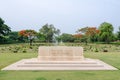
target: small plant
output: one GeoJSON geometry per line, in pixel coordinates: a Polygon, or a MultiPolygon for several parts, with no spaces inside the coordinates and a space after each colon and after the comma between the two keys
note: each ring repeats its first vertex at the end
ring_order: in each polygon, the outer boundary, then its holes
{"type": "Polygon", "coordinates": [[[28,48],[33,49],[31,46],[28,48]]]}
{"type": "Polygon", "coordinates": [[[11,48],[8,49],[11,50],[11,48]]]}
{"type": "Polygon", "coordinates": [[[104,49],[103,52],[108,52],[108,50],[106,49],[104,49]]]}
{"type": "Polygon", "coordinates": [[[89,49],[92,49],[92,46],[89,46],[89,49]]]}
{"type": "Polygon", "coordinates": [[[0,50],[5,50],[3,48],[0,50]]]}
{"type": "Polygon", "coordinates": [[[20,47],[15,47],[16,50],[20,50],[20,47]]]}
{"type": "Polygon", "coordinates": [[[19,51],[15,50],[14,49],[13,53],[17,53],[19,51]]]}
{"type": "Polygon", "coordinates": [[[25,48],[22,52],[25,53],[27,52],[25,48]]]}
{"type": "Polygon", "coordinates": [[[96,47],[95,52],[99,52],[97,48],[96,47]]]}

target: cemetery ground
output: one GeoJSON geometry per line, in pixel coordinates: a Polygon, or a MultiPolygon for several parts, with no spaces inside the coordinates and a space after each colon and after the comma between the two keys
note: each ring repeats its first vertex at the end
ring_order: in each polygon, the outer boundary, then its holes
{"type": "MultiPolygon", "coordinates": [[[[73,43],[68,43],[64,45],[71,46],[83,46],[84,48],[84,56],[87,58],[99,59],[117,68],[119,70],[110,71],[106,70],[108,71],[103,70],[101,71],[83,71],[79,70],[63,71],[0,71],[0,80],[120,80],[120,47],[119,43],[118,45],[116,44],[90,44],[86,45],[82,43],[77,44],[73,43]]],[[[36,44],[32,44],[34,45],[30,47],[29,44],[10,44],[0,45],[0,69],[4,68],[4,67],[9,65],[13,63],[22,59],[32,58],[37,57],[38,53],[38,47],[46,45],[49,46],[53,44],[37,43],[36,44]]]]}

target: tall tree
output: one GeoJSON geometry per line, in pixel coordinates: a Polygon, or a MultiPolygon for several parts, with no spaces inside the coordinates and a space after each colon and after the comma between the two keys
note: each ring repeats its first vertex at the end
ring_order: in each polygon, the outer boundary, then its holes
{"type": "Polygon", "coordinates": [[[88,44],[86,43],[92,41],[93,42],[97,41],[97,36],[99,32],[99,30],[95,27],[85,27],[80,29],[76,32],[82,33],[80,34],[83,34],[83,37],[82,37],[85,43],[88,44]]]}
{"type": "Polygon", "coordinates": [[[30,47],[32,44],[32,42],[35,37],[37,33],[35,30],[21,30],[19,33],[20,36],[27,37],[28,38],[30,42],[30,47]]]}
{"type": "Polygon", "coordinates": [[[4,43],[2,42],[6,43],[4,42],[5,40],[4,36],[8,35],[8,34],[11,30],[10,31],[10,27],[7,26],[2,18],[0,18],[0,43],[4,43]]]}
{"type": "Polygon", "coordinates": [[[85,35],[86,31],[87,33],[88,27],[83,27],[85,28],[81,28],[76,31],[78,33],[82,34],[83,35],[82,39],[83,37],[84,41],[86,44],[87,46],[88,40],[89,38],[85,35]]]}
{"type": "Polygon", "coordinates": [[[37,32],[37,37],[40,42],[45,42],[45,38],[44,34],[38,33],[37,32]]]}
{"type": "Polygon", "coordinates": [[[120,25],[119,27],[119,31],[117,33],[118,40],[120,40],[120,25]]]}
{"type": "Polygon", "coordinates": [[[60,30],[55,28],[54,25],[50,24],[51,25],[45,24],[46,25],[42,26],[43,27],[39,30],[41,34],[45,35],[46,40],[47,42],[51,42],[53,38],[53,37],[57,35],[57,37],[60,33],[60,30]]]}
{"type": "Polygon", "coordinates": [[[9,41],[14,42],[18,42],[19,34],[18,36],[18,31],[11,31],[8,36],[9,36],[9,41]]]}
{"type": "Polygon", "coordinates": [[[98,39],[98,35],[100,31],[95,27],[88,27],[87,31],[86,31],[85,35],[88,36],[90,41],[93,42],[97,41],[98,39]]]}
{"type": "Polygon", "coordinates": [[[83,35],[79,33],[73,35],[74,39],[74,42],[82,42],[83,35]]]}
{"type": "Polygon", "coordinates": [[[0,20],[0,36],[8,34],[11,30],[10,31],[10,27],[9,27],[5,24],[4,19],[3,21],[1,17],[0,20]]]}
{"type": "Polygon", "coordinates": [[[99,37],[100,35],[100,41],[105,41],[103,42],[110,43],[111,42],[114,35],[113,36],[113,31],[114,29],[112,25],[112,24],[105,22],[103,22],[99,27],[100,32],[99,37]]]}

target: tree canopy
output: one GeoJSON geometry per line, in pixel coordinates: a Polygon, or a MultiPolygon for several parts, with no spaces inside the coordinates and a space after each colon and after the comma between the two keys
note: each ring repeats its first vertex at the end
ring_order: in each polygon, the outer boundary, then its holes
{"type": "Polygon", "coordinates": [[[119,31],[117,33],[118,40],[120,40],[120,28],[119,26],[119,31]]]}
{"type": "Polygon", "coordinates": [[[60,36],[60,37],[63,42],[74,42],[74,38],[72,34],[64,33],[60,36]]]}
{"type": "Polygon", "coordinates": [[[10,27],[8,27],[2,19],[1,17],[0,19],[0,36],[4,36],[8,34],[11,30],[10,31],[10,27]]]}
{"type": "Polygon", "coordinates": [[[2,18],[0,18],[0,43],[5,43],[6,42],[8,37],[7,36],[10,31],[12,31],[9,29],[11,28],[7,26],[2,18]]]}
{"type": "Polygon", "coordinates": [[[34,30],[21,30],[19,33],[19,35],[23,37],[28,37],[26,38],[30,41],[30,45],[32,45],[32,42],[35,37],[37,34],[38,33],[34,30]]]}
{"type": "Polygon", "coordinates": [[[41,26],[43,27],[39,30],[41,34],[43,34],[45,37],[47,42],[52,42],[53,36],[58,35],[60,34],[60,30],[55,28],[54,25],[50,24],[51,25],[48,24],[43,25],[45,26],[41,26]]]}
{"type": "Polygon", "coordinates": [[[113,31],[114,29],[112,24],[105,22],[103,22],[99,27],[100,32],[99,37],[100,37],[100,41],[105,41],[103,42],[110,43],[111,42],[114,35],[113,36],[113,31]]]}
{"type": "Polygon", "coordinates": [[[87,45],[87,42],[94,42],[98,40],[98,35],[100,31],[95,27],[86,27],[78,29],[77,33],[78,31],[78,33],[83,35],[81,38],[82,41],[86,42],[87,45]]]}
{"type": "Polygon", "coordinates": [[[56,41],[61,42],[59,41],[68,42],[85,42],[87,44],[89,42],[99,42],[97,41],[101,42],[110,43],[112,41],[118,41],[116,40],[120,41],[120,26],[117,33],[113,33],[114,29],[113,25],[112,24],[107,22],[103,22],[99,27],[93,27],[89,26],[78,29],[76,34],[66,33],[64,33],[60,35],[60,30],[56,28],[55,28],[53,24],[46,24],[42,26],[43,27],[39,29],[39,32],[34,31],[36,30],[25,29],[27,30],[15,31],[11,31],[11,28],[6,25],[4,20],[1,17],[0,20],[0,43],[9,43],[22,42],[26,42],[30,41],[31,44],[33,39],[35,40],[33,41],[40,42],[52,42],[56,41]]]}

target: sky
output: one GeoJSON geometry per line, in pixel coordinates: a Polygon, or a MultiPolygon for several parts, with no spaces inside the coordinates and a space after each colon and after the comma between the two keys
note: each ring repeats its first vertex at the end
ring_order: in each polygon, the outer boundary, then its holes
{"type": "Polygon", "coordinates": [[[107,22],[112,24],[114,28],[114,32],[117,32],[120,25],[120,0],[0,0],[0,16],[11,29],[13,31],[19,31],[25,29],[32,29],[38,31],[39,31],[40,28],[47,23],[49,24],[53,24],[56,28],[61,30],[61,33],[68,33],[73,34],[79,29],[87,26],[94,27],[99,27],[100,24],[104,22],[107,22]]]}

